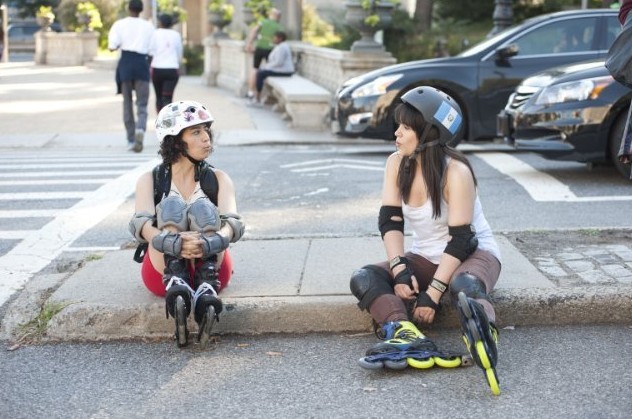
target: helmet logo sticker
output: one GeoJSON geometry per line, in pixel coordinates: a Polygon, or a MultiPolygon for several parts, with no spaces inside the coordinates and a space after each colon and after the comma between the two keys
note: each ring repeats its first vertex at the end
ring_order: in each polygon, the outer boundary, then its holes
{"type": "Polygon", "coordinates": [[[457,131],[461,124],[462,120],[461,116],[456,109],[446,102],[443,102],[438,109],[434,115],[434,118],[449,131],[453,134],[457,131]]]}

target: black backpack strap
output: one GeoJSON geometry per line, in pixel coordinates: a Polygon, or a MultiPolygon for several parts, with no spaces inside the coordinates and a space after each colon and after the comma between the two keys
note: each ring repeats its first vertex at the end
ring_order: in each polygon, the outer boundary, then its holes
{"type": "MultiPolygon", "coordinates": [[[[164,195],[169,193],[170,187],[170,172],[168,167],[163,163],[152,168],[152,172],[154,195],[154,205],[157,205],[162,199],[164,195]]],[[[148,243],[140,243],[137,247],[133,257],[133,260],[138,263],[142,263],[148,248],[148,243]]]]}
{"type": "Polygon", "coordinates": [[[217,207],[218,204],[218,197],[219,185],[217,177],[211,165],[205,161],[203,161],[200,166],[200,184],[204,192],[209,198],[217,207]]]}

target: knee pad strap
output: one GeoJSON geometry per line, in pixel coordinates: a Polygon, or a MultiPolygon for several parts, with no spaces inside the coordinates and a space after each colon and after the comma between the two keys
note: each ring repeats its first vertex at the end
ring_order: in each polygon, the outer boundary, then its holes
{"type": "Polygon", "coordinates": [[[387,272],[380,268],[372,265],[368,265],[355,271],[351,277],[350,288],[353,295],[359,300],[358,307],[362,310],[368,310],[372,302],[378,297],[385,294],[393,294],[393,289],[390,283],[390,277],[387,272]]]}

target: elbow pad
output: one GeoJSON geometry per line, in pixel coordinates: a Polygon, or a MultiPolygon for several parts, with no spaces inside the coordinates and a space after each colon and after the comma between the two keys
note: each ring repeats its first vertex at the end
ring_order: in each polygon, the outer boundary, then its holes
{"type": "Polygon", "coordinates": [[[226,223],[229,224],[233,232],[230,242],[234,243],[241,239],[245,232],[245,225],[240,215],[235,213],[227,213],[220,216],[222,224],[226,223]]]}
{"type": "Polygon", "coordinates": [[[466,259],[477,249],[478,243],[474,226],[470,224],[469,225],[455,226],[449,226],[448,231],[451,238],[446,247],[444,252],[458,259],[462,262],[466,259]]]}
{"type": "Polygon", "coordinates": [[[128,226],[130,232],[135,238],[139,243],[149,243],[142,236],[142,228],[146,222],[150,221],[153,224],[155,217],[154,215],[146,211],[140,211],[142,212],[135,213],[130,221],[128,226]]]}
{"type": "Polygon", "coordinates": [[[386,233],[389,231],[395,230],[404,233],[404,221],[402,207],[400,206],[381,206],[378,219],[378,224],[379,230],[383,239],[386,233]]]}

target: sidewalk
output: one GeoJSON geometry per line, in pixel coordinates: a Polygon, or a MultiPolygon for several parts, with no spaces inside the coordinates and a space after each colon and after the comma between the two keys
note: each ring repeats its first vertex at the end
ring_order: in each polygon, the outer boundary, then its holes
{"type": "MultiPolygon", "coordinates": [[[[367,313],[359,310],[349,288],[349,278],[354,269],[384,258],[384,251],[378,235],[370,237],[322,238],[302,238],[267,240],[245,239],[231,246],[236,270],[230,285],[222,294],[226,308],[215,330],[222,333],[256,334],[261,333],[362,332],[370,330],[371,322],[367,313]],[[282,260],[273,255],[286,255],[282,260]]],[[[173,335],[173,319],[165,319],[164,300],[148,294],[139,278],[140,266],[132,260],[133,249],[107,252],[102,259],[90,261],[73,274],[41,274],[35,276],[21,293],[8,304],[0,332],[0,338],[8,338],[18,325],[32,319],[46,302],[66,306],[49,321],[47,336],[53,340],[162,339],[173,335]]],[[[113,71],[75,67],[71,68],[39,67],[28,62],[0,66],[0,113],[3,117],[0,148],[32,147],[123,148],[126,140],[122,138],[120,97],[114,96],[113,71]],[[29,112],[38,113],[35,120],[29,112]]],[[[613,284],[589,286],[560,287],[550,281],[517,250],[505,236],[497,234],[503,258],[503,268],[500,280],[493,294],[500,327],[514,326],[607,323],[629,324],[632,313],[632,287],[613,284]]],[[[267,109],[246,108],[245,100],[223,90],[204,86],[197,77],[182,77],[177,89],[177,98],[192,98],[208,105],[216,120],[214,127],[218,135],[218,146],[285,143],[371,144],[378,148],[374,140],[344,140],[325,132],[303,132],[286,128],[279,115],[267,109]]],[[[444,303],[445,308],[439,315],[434,327],[457,327],[454,311],[444,303]]],[[[158,144],[146,139],[147,152],[153,152],[158,144]]],[[[149,126],[156,115],[151,109],[149,126]]],[[[190,320],[190,328],[195,331],[195,322],[190,320]]]]}

